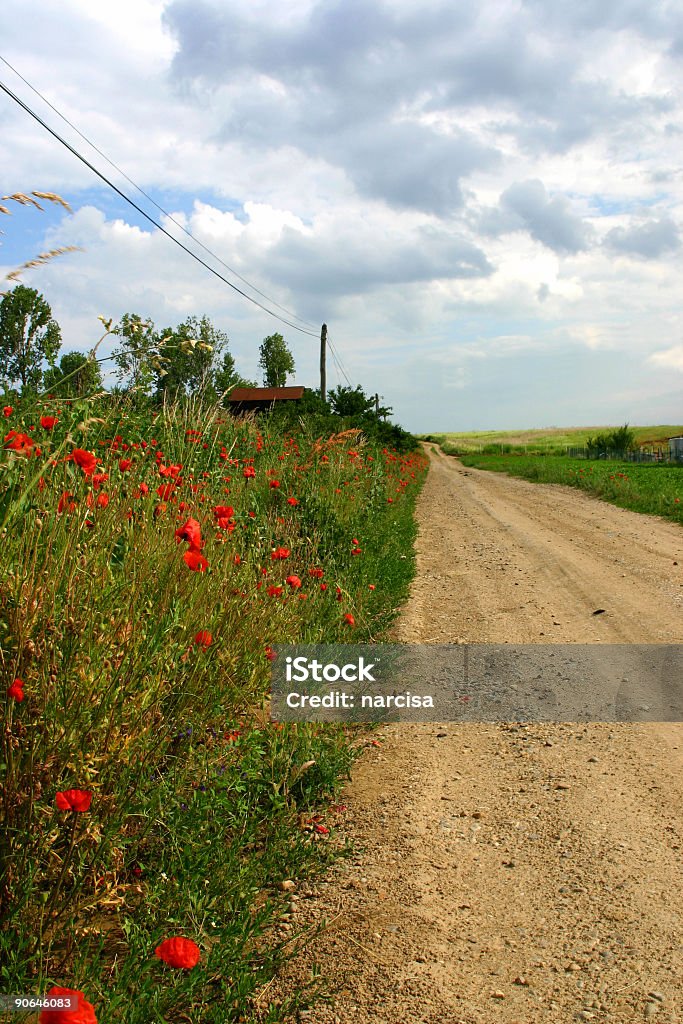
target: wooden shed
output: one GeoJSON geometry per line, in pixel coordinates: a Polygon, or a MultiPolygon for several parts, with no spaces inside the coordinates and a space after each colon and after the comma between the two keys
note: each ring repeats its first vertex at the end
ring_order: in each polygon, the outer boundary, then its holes
{"type": "Polygon", "coordinates": [[[302,398],[305,390],[303,386],[285,386],[281,387],[236,387],[229,396],[230,410],[237,415],[251,411],[260,412],[271,410],[276,403],[297,401],[302,398]]]}

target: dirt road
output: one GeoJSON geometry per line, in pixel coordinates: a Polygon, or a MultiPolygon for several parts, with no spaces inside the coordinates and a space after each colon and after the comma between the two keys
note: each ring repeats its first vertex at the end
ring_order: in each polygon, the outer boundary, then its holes
{"type": "MultiPolygon", "coordinates": [[[[333,1003],[302,1016],[319,1024],[375,1022],[390,1024],[524,1024],[581,1020],[683,1022],[683,730],[682,724],[456,724],[387,726],[357,764],[339,821],[339,833],[353,837],[358,852],[315,887],[300,886],[293,903],[292,927],[328,920],[327,930],[303,948],[288,980],[307,979],[315,963],[339,988],[333,1003]]],[[[430,473],[419,503],[418,574],[394,638],[406,642],[683,642],[683,530],[672,524],[612,507],[566,487],[545,486],[469,469],[432,448],[430,473]]]]}

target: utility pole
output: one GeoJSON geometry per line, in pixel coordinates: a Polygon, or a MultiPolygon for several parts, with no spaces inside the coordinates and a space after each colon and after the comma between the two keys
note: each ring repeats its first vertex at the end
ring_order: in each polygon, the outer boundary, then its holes
{"type": "Polygon", "coordinates": [[[327,325],[323,323],[321,331],[320,364],[320,387],[321,397],[324,403],[326,400],[326,353],[327,331],[327,325]]]}

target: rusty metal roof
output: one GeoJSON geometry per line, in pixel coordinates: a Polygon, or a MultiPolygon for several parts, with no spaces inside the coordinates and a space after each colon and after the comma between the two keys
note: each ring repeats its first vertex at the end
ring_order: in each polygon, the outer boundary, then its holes
{"type": "Polygon", "coordinates": [[[239,387],[234,389],[229,396],[229,402],[262,401],[294,400],[302,398],[305,390],[303,386],[285,386],[283,387],[259,387],[255,388],[239,387]]]}

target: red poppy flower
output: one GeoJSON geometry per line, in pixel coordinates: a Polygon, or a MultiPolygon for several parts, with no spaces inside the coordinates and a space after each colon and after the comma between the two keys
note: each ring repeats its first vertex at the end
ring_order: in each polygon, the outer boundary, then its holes
{"type": "Polygon", "coordinates": [[[199,522],[195,519],[189,518],[184,525],[175,531],[175,535],[177,542],[185,541],[198,549],[201,545],[201,528],[199,522]]]}
{"type": "Polygon", "coordinates": [[[346,613],[344,616],[344,622],[351,627],[355,627],[355,620],[354,616],[350,613],[346,613]]]}
{"type": "Polygon", "coordinates": [[[301,588],[302,584],[301,579],[297,575],[291,574],[286,578],[286,582],[292,589],[296,589],[301,588]]]}
{"type": "Polygon", "coordinates": [[[53,986],[46,994],[46,998],[56,999],[67,996],[71,997],[71,1005],[69,1009],[59,1008],[42,1010],[39,1019],[39,1024],[97,1024],[97,1019],[93,1005],[86,1000],[83,991],[57,986],[53,986]]]}
{"type": "Polygon", "coordinates": [[[244,469],[243,474],[244,478],[248,479],[249,478],[253,478],[257,475],[254,467],[249,466],[244,469]]]}
{"type": "Polygon", "coordinates": [[[271,560],[282,560],[288,558],[291,553],[290,549],[283,547],[278,547],[272,551],[271,556],[271,560]]]}
{"type": "Polygon", "coordinates": [[[149,492],[149,487],[146,483],[142,482],[139,487],[134,493],[134,497],[146,496],[149,492]]]}
{"type": "Polygon", "coordinates": [[[322,583],[320,586],[320,590],[323,592],[327,590],[328,589],[328,585],[326,583],[322,583]]]}
{"type": "Polygon", "coordinates": [[[319,823],[314,823],[313,828],[316,833],[326,835],[330,832],[329,828],[319,823]]]}
{"type": "Polygon", "coordinates": [[[155,953],[157,957],[173,967],[186,969],[190,969],[196,966],[200,959],[200,950],[197,944],[190,940],[180,936],[176,936],[165,940],[156,948],[155,953]]]}
{"type": "Polygon", "coordinates": [[[360,547],[356,547],[351,550],[351,554],[354,555],[358,555],[362,553],[362,549],[360,547]]]}
{"type": "Polygon", "coordinates": [[[7,689],[8,696],[19,702],[23,702],[25,695],[23,691],[24,683],[21,679],[15,678],[14,683],[7,689]]]}
{"type": "Polygon", "coordinates": [[[105,493],[101,493],[95,499],[92,494],[87,494],[86,503],[89,508],[92,508],[94,504],[98,507],[105,508],[109,505],[109,496],[105,493]]]}
{"type": "Polygon", "coordinates": [[[224,519],[228,520],[232,518],[234,514],[234,508],[230,506],[215,506],[213,509],[213,514],[216,519],[224,519]]]}
{"type": "Polygon", "coordinates": [[[265,648],[265,652],[266,658],[270,661],[274,661],[277,656],[275,652],[271,646],[267,645],[265,648]]]}
{"type": "Polygon", "coordinates": [[[9,418],[11,415],[13,411],[13,407],[12,407],[8,405],[8,406],[3,407],[3,414],[5,418],[9,418]]]}
{"type": "Polygon", "coordinates": [[[374,584],[369,584],[368,587],[369,590],[374,591],[376,588],[374,584]]]}
{"type": "Polygon", "coordinates": [[[194,638],[194,643],[199,646],[201,646],[205,651],[213,642],[213,638],[211,633],[205,629],[197,632],[194,638]]]}
{"type": "Polygon", "coordinates": [[[12,430],[4,438],[6,450],[7,449],[30,454],[32,448],[34,443],[32,439],[29,435],[12,430]]]}
{"type": "Polygon", "coordinates": [[[57,509],[58,514],[62,513],[66,510],[72,513],[77,508],[76,503],[72,500],[73,496],[70,492],[63,492],[58,502],[57,509]]]}
{"type": "Polygon", "coordinates": [[[125,472],[129,470],[133,462],[132,459],[121,458],[118,462],[118,467],[121,472],[125,472]]]}
{"type": "Polygon", "coordinates": [[[54,428],[58,421],[58,417],[54,416],[41,416],[40,421],[41,426],[45,429],[50,430],[54,428]]]}
{"type": "Polygon", "coordinates": [[[209,564],[207,559],[199,553],[198,549],[192,547],[185,552],[183,556],[185,562],[191,570],[201,572],[205,571],[209,564]]]}
{"type": "Polygon", "coordinates": [[[57,792],[56,797],[56,804],[59,810],[69,810],[77,812],[82,812],[87,811],[90,807],[92,799],[92,792],[73,789],[71,790],[57,792]]]}
{"type": "Polygon", "coordinates": [[[75,448],[68,457],[67,455],[66,461],[74,461],[83,471],[86,476],[92,475],[95,471],[98,460],[93,453],[83,449],[75,448]]]}
{"type": "Polygon", "coordinates": [[[182,469],[182,464],[170,465],[169,466],[159,465],[159,472],[161,476],[177,479],[182,469]]]}
{"type": "Polygon", "coordinates": [[[271,585],[267,589],[267,593],[269,597],[280,596],[283,592],[283,587],[279,586],[271,585]]]}
{"type": "Polygon", "coordinates": [[[324,573],[323,569],[319,568],[311,568],[308,572],[311,577],[319,579],[323,577],[324,573]]]}
{"type": "Polygon", "coordinates": [[[275,489],[280,487],[280,483],[278,479],[273,479],[269,481],[269,487],[275,489]]]}
{"type": "Polygon", "coordinates": [[[299,503],[298,499],[294,497],[290,497],[287,499],[287,503],[291,506],[297,506],[299,503]]]}
{"type": "Polygon", "coordinates": [[[157,486],[156,493],[162,501],[166,501],[170,500],[174,493],[177,485],[173,481],[157,486]]]}

